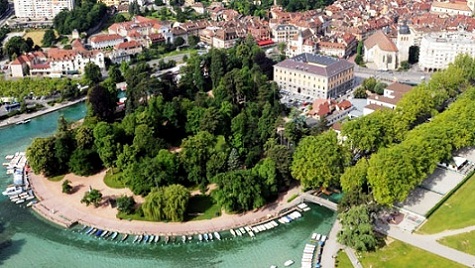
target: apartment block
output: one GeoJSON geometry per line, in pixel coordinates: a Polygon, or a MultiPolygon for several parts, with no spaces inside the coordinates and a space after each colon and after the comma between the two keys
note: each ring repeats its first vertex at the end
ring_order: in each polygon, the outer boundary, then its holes
{"type": "Polygon", "coordinates": [[[72,10],[74,6],[74,0],[14,0],[15,16],[19,18],[40,19],[52,19],[60,12],[64,9],[72,10]]]}
{"type": "Polygon", "coordinates": [[[342,95],[353,87],[354,77],[354,64],[342,59],[338,59],[317,54],[303,53],[274,65],[274,81],[279,85],[280,89],[296,93],[314,98],[322,98],[324,99],[337,98],[342,95]]]}

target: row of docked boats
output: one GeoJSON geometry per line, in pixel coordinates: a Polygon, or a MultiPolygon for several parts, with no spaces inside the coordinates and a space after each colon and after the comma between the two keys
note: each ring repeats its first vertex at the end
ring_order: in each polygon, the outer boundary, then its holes
{"type": "Polygon", "coordinates": [[[84,234],[92,236],[98,238],[102,238],[106,240],[114,241],[118,239],[117,241],[123,242],[124,241],[128,238],[128,234],[123,234],[121,238],[119,240],[119,233],[100,229],[92,227],[84,226],[82,230],[84,234]]]}
{"type": "Polygon", "coordinates": [[[4,196],[8,196],[11,202],[17,204],[22,204],[27,203],[26,207],[29,207],[36,203],[35,197],[33,192],[31,189],[27,190],[22,186],[14,185],[10,185],[2,193],[4,196]]]}
{"type": "Polygon", "coordinates": [[[198,239],[200,242],[203,241],[212,241],[215,237],[217,240],[221,240],[221,235],[217,232],[213,232],[215,233],[210,233],[198,234],[198,239]]]}
{"type": "Polygon", "coordinates": [[[324,245],[327,238],[325,235],[322,235],[317,233],[313,233],[312,235],[311,242],[306,244],[303,253],[301,261],[301,267],[304,268],[320,268],[321,266],[321,258],[323,250],[324,245]]]}
{"type": "Polygon", "coordinates": [[[302,217],[302,214],[300,212],[296,211],[293,212],[278,219],[278,221],[282,224],[290,223],[291,222],[297,219],[302,217]]]}

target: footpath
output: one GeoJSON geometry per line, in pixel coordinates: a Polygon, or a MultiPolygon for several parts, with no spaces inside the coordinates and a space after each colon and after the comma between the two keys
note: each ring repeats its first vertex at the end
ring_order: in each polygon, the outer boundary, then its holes
{"type": "Polygon", "coordinates": [[[0,127],[4,127],[6,126],[15,124],[22,121],[30,119],[49,113],[59,110],[66,107],[71,106],[80,102],[86,101],[86,97],[84,97],[79,99],[72,101],[60,103],[53,106],[48,106],[45,108],[41,110],[31,113],[25,113],[12,117],[2,120],[0,120],[0,127]]]}

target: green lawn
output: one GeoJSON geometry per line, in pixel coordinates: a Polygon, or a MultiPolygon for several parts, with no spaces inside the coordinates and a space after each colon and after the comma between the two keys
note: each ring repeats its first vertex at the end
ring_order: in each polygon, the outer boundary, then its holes
{"type": "Polygon", "coordinates": [[[42,41],[45,31],[46,30],[36,30],[34,31],[29,31],[22,37],[25,39],[27,39],[29,37],[33,40],[35,45],[41,46],[42,45],[42,41]]]}
{"type": "Polygon", "coordinates": [[[353,266],[353,265],[344,250],[340,250],[337,255],[336,262],[336,264],[335,262],[337,268],[352,268],[353,266]]]}
{"type": "Polygon", "coordinates": [[[121,181],[122,176],[122,172],[119,172],[118,169],[114,169],[113,171],[114,171],[112,174],[111,169],[109,169],[106,173],[105,177],[104,178],[104,182],[107,186],[111,188],[120,189],[125,188],[125,185],[123,181],[121,181]]]}
{"type": "Polygon", "coordinates": [[[475,255],[475,231],[471,231],[473,232],[464,233],[457,235],[453,236],[445,237],[439,240],[437,241],[442,244],[458,250],[461,251],[465,252],[472,255],[475,255]]]}
{"type": "Polygon", "coordinates": [[[216,217],[220,215],[221,211],[220,207],[215,203],[211,196],[205,195],[195,195],[190,198],[188,205],[187,211],[188,215],[186,220],[201,220],[210,219],[216,217]]]}
{"type": "Polygon", "coordinates": [[[426,234],[431,234],[440,232],[449,229],[457,229],[473,225],[475,225],[475,207],[473,204],[475,203],[475,196],[473,193],[475,190],[475,183],[474,176],[473,176],[464,183],[455,193],[430,216],[428,220],[418,231],[419,233],[426,234]]]}
{"type": "Polygon", "coordinates": [[[359,259],[363,266],[364,267],[370,267],[377,268],[381,267],[388,268],[398,268],[403,267],[407,268],[434,267],[448,267],[452,268],[459,267],[465,267],[462,265],[451,261],[428,252],[397,240],[395,240],[386,246],[373,252],[367,253],[361,253],[362,257],[359,259]]]}
{"type": "Polygon", "coordinates": [[[287,203],[290,203],[291,202],[299,196],[299,194],[297,193],[295,194],[293,194],[289,199],[288,197],[287,203]]]}
{"type": "Polygon", "coordinates": [[[66,174],[62,174],[62,175],[55,176],[53,177],[49,177],[48,180],[56,182],[58,182],[64,179],[65,175],[66,174]]]}

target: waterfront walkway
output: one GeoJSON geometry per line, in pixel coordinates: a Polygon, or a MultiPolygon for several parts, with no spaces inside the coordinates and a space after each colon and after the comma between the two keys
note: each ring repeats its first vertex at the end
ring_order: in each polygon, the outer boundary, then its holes
{"type": "Polygon", "coordinates": [[[315,203],[319,205],[324,206],[334,211],[337,211],[337,204],[326,199],[313,195],[312,195],[308,192],[302,194],[302,198],[306,201],[315,203]]]}
{"type": "MultiPolygon", "coordinates": [[[[42,216],[66,228],[76,222],[101,229],[132,234],[142,234],[147,233],[165,235],[190,235],[199,233],[228,230],[233,228],[251,225],[268,220],[295,206],[300,202],[302,198],[297,198],[289,203],[287,201],[289,197],[299,192],[299,187],[294,187],[282,195],[275,201],[256,211],[232,215],[224,214],[218,218],[208,220],[181,222],[168,222],[170,223],[127,220],[120,220],[115,217],[117,210],[105,202],[97,208],[80,203],[80,200],[89,187],[100,190],[103,194],[103,199],[118,197],[124,194],[132,195],[129,189],[110,189],[103,183],[104,171],[91,177],[81,177],[69,174],[64,177],[70,181],[76,193],[69,195],[61,193],[61,182],[52,182],[40,175],[30,174],[31,185],[40,202],[34,205],[33,209],[42,216]]],[[[144,200],[140,196],[134,198],[139,204],[144,200]]]]}
{"type": "Polygon", "coordinates": [[[22,121],[34,118],[39,116],[53,112],[78,103],[86,100],[86,97],[85,97],[72,101],[60,103],[53,106],[48,106],[45,108],[41,110],[31,113],[25,113],[12,117],[2,120],[0,120],[0,127],[4,127],[6,126],[15,124],[21,121],[22,121]]]}

